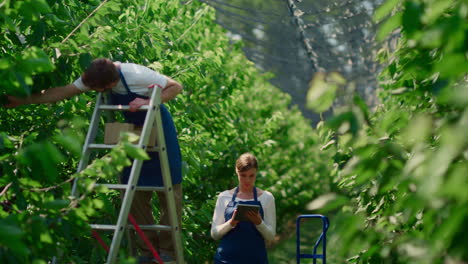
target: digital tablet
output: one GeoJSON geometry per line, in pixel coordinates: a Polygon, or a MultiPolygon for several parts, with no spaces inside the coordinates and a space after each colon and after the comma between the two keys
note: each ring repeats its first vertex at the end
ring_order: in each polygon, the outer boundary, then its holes
{"type": "Polygon", "coordinates": [[[247,204],[238,204],[237,207],[237,211],[236,216],[234,220],[243,221],[249,221],[246,215],[246,212],[251,211],[258,212],[260,208],[260,206],[259,205],[247,204]]]}

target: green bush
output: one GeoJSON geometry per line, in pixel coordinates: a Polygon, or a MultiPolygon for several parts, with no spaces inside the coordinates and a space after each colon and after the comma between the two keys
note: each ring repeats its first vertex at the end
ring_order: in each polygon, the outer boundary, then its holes
{"type": "MultiPolygon", "coordinates": [[[[414,0],[398,1],[388,0],[377,10],[375,17],[381,24],[377,36],[381,41],[394,31],[400,35],[394,48],[381,48],[379,58],[386,67],[380,75],[381,84],[379,92],[380,103],[374,111],[369,111],[357,96],[346,107],[337,111],[325,130],[332,132],[337,140],[330,148],[337,154],[336,167],[340,168],[335,179],[339,186],[339,193],[349,200],[340,210],[336,211],[331,229],[330,248],[339,263],[347,261],[353,263],[465,263],[468,259],[466,248],[468,241],[462,234],[466,233],[468,220],[467,200],[468,144],[466,133],[468,129],[468,98],[466,76],[468,65],[466,58],[466,47],[468,5],[462,1],[450,1],[414,0]]],[[[325,87],[312,87],[310,93],[315,94],[325,87]]]]}

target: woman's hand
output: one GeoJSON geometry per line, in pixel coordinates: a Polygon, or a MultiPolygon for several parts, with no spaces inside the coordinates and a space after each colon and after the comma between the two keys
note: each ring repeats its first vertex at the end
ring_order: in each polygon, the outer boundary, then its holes
{"type": "Polygon", "coordinates": [[[228,221],[230,221],[230,225],[233,227],[235,227],[239,222],[238,220],[234,220],[237,213],[237,209],[236,209],[233,214],[230,220],[228,221]]]}
{"type": "Polygon", "coordinates": [[[248,211],[247,210],[246,215],[250,222],[255,223],[253,224],[257,225],[261,224],[262,220],[261,215],[258,213],[260,212],[248,211]]]}

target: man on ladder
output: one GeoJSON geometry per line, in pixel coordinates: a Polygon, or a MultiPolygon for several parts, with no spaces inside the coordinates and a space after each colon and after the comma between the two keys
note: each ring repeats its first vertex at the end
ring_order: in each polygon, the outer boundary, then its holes
{"type": "MultiPolygon", "coordinates": [[[[131,112],[124,112],[126,121],[133,124],[137,127],[142,127],[147,112],[135,112],[138,108],[149,103],[150,89],[155,85],[162,87],[161,102],[166,102],[176,97],[182,90],[182,85],[170,78],[141,65],[126,63],[113,62],[104,58],[100,58],[93,61],[86,71],[72,84],[61,87],[50,88],[38,94],[34,94],[26,98],[20,98],[8,95],[9,103],[6,107],[14,107],[26,104],[32,104],[53,103],[79,94],[91,90],[102,92],[110,91],[112,104],[129,105],[131,112]]],[[[181,224],[182,202],[182,188],[181,155],[175,127],[171,116],[166,107],[161,104],[161,114],[171,177],[172,181],[179,228],[181,224]]],[[[130,212],[139,224],[146,225],[154,225],[155,221],[152,212],[151,202],[152,192],[142,191],[136,191],[134,197],[130,212]]],[[[163,186],[161,167],[157,152],[148,153],[151,160],[144,161],[138,182],[138,186],[163,186]]],[[[144,231],[146,236],[154,247],[158,249],[163,261],[170,261],[176,257],[176,253],[170,232],[162,232],[158,235],[156,231],[144,231]]],[[[152,254],[146,244],[139,237],[136,243],[142,257],[140,263],[153,263],[152,254]]],[[[160,225],[169,225],[168,211],[165,193],[158,193],[161,209],[160,225]]],[[[126,184],[130,173],[130,166],[124,169],[122,180],[126,184]]]]}

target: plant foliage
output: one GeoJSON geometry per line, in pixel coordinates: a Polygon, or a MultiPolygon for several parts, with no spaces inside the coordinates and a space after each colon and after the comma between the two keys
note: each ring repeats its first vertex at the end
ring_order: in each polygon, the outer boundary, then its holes
{"type": "Polygon", "coordinates": [[[468,9],[467,1],[435,0],[412,0],[398,1],[388,0],[376,11],[375,18],[381,24],[378,36],[381,41],[393,32],[398,31],[400,36],[395,46],[382,48],[378,57],[386,67],[380,75],[379,95],[381,102],[374,111],[370,111],[357,96],[350,96],[348,105],[340,111],[318,131],[332,131],[328,151],[334,152],[335,166],[330,168],[330,175],[338,185],[340,195],[349,198],[340,204],[344,207],[337,211],[331,239],[333,254],[337,255],[337,263],[349,262],[354,263],[465,263],[468,259],[466,247],[468,240],[463,234],[467,232],[468,224],[467,196],[468,178],[468,143],[466,135],[468,130],[468,90],[466,76],[468,68],[467,55],[468,9]]]}

